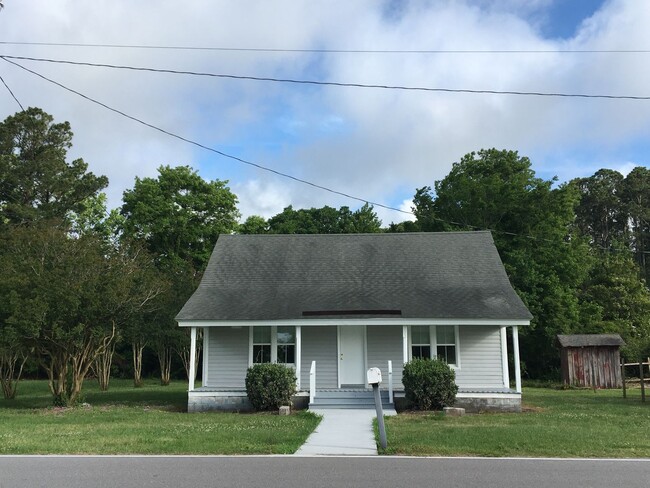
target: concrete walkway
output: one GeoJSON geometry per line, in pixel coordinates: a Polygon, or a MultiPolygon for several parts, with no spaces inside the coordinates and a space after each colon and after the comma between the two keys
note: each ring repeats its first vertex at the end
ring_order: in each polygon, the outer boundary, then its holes
{"type": "MultiPolygon", "coordinates": [[[[375,409],[312,409],[311,411],[323,417],[315,431],[310,435],[305,443],[294,455],[299,456],[346,455],[357,455],[368,456],[377,455],[376,444],[372,425],[376,414],[375,409]]],[[[384,415],[396,415],[395,410],[384,410],[384,415]]]]}

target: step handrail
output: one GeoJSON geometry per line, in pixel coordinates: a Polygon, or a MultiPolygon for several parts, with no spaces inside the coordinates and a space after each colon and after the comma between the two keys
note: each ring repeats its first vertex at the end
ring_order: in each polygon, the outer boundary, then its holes
{"type": "Polygon", "coordinates": [[[310,404],[313,404],[314,402],[316,390],[316,362],[315,360],[311,362],[310,374],[310,387],[309,400],[310,404]]]}
{"type": "Polygon", "coordinates": [[[392,361],[388,359],[388,383],[389,403],[393,405],[393,376],[392,361]]]}

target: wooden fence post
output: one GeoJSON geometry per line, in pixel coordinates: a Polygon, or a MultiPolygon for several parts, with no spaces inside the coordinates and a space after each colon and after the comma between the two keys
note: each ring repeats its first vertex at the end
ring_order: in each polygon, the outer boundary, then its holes
{"type": "Polygon", "coordinates": [[[642,359],[639,363],[639,374],[640,378],[641,394],[641,398],[642,402],[645,402],[645,394],[644,375],[644,371],[642,359]]]}
{"type": "Polygon", "coordinates": [[[626,386],[625,367],[625,363],[623,362],[621,362],[621,376],[622,380],[623,396],[624,400],[626,397],[626,386]]]}

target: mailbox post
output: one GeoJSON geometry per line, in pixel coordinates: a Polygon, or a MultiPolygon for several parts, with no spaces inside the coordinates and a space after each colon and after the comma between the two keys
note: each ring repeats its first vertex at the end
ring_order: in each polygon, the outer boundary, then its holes
{"type": "Polygon", "coordinates": [[[387,441],[384,421],[383,410],[379,389],[379,386],[382,381],[382,376],[379,368],[374,367],[367,370],[367,379],[368,383],[373,389],[380,439],[380,444],[383,450],[387,448],[387,441]]]}

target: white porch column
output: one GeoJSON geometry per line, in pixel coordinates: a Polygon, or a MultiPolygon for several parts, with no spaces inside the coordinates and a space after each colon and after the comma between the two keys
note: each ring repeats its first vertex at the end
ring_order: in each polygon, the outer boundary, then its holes
{"type": "Polygon", "coordinates": [[[189,381],[188,390],[193,391],[195,387],[196,367],[196,339],[197,331],[196,327],[192,327],[191,330],[190,358],[189,373],[189,381]]]}
{"type": "Polygon", "coordinates": [[[504,388],[509,388],[510,384],[508,362],[507,334],[506,327],[500,327],[501,349],[502,357],[502,362],[503,380],[504,388]]]}
{"type": "Polygon", "coordinates": [[[518,330],[518,326],[513,326],[513,332],[512,330],[513,337],[513,341],[514,363],[515,371],[516,391],[521,394],[521,379],[520,360],[519,351],[518,330]]]}
{"type": "Polygon", "coordinates": [[[407,325],[403,325],[403,329],[402,333],[403,339],[403,363],[405,364],[407,363],[409,358],[408,349],[408,327],[407,325]]]}
{"type": "Polygon", "coordinates": [[[295,330],[296,338],[295,360],[296,368],[295,372],[297,380],[296,380],[298,392],[301,387],[301,326],[296,326],[295,330]]]}

